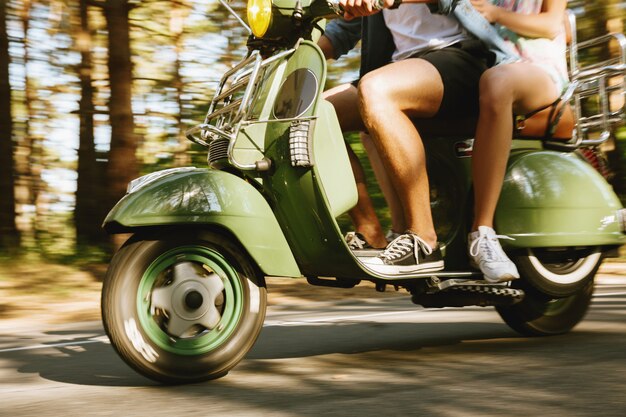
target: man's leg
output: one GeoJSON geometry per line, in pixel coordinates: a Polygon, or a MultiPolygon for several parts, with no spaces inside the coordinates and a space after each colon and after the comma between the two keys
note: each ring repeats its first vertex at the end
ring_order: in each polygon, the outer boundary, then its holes
{"type": "Polygon", "coordinates": [[[370,135],[366,133],[361,133],[360,138],[366,151],[377,181],[383,194],[390,211],[391,221],[391,236],[386,236],[387,239],[394,240],[389,237],[395,238],[407,229],[402,205],[397,195],[376,148],[376,146],[370,135]]]}
{"type": "Polygon", "coordinates": [[[431,215],[429,189],[424,148],[421,138],[410,117],[432,117],[438,113],[444,98],[444,85],[439,72],[433,64],[422,59],[407,59],[386,66],[367,74],[359,84],[359,103],[363,120],[377,147],[379,154],[402,206],[407,228],[406,232],[393,240],[379,256],[365,261],[371,269],[384,274],[411,274],[424,271],[433,271],[443,269],[444,265],[431,215]]]}
{"type": "Polygon", "coordinates": [[[323,93],[323,98],[330,102],[334,106],[342,132],[350,132],[363,131],[365,128],[360,114],[358,110],[358,90],[353,84],[347,83],[331,88],[323,93]]]}
{"type": "Polygon", "coordinates": [[[410,117],[428,118],[437,114],[443,98],[444,88],[442,79],[438,71],[431,63],[421,59],[408,59],[388,65],[370,73],[361,79],[359,86],[359,103],[364,123],[376,143],[381,159],[386,168],[394,188],[403,207],[407,228],[432,247],[436,247],[437,239],[430,209],[429,189],[424,148],[421,138],[410,117]]]}
{"type": "MultiPolygon", "coordinates": [[[[367,189],[365,174],[358,158],[351,147],[347,144],[347,150],[356,182],[358,195],[357,205],[348,212],[354,225],[356,232],[362,234],[366,241],[375,248],[384,248],[387,244],[384,234],[367,189]]],[[[356,87],[351,84],[344,84],[324,92],[324,98],[330,102],[335,108],[342,132],[359,131],[365,130],[358,109],[358,95],[356,87]]]]}

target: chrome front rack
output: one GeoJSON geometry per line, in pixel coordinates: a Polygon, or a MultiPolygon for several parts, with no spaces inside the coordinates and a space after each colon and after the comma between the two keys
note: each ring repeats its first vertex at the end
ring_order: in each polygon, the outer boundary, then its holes
{"type": "Polygon", "coordinates": [[[263,76],[264,70],[271,64],[292,54],[299,45],[295,47],[263,60],[259,52],[255,50],[245,59],[227,71],[222,78],[211,102],[204,123],[196,125],[186,131],[186,137],[191,141],[211,149],[211,144],[219,140],[228,141],[228,145],[226,155],[230,164],[241,170],[264,170],[269,169],[269,161],[265,158],[250,164],[241,163],[236,160],[233,152],[240,129],[244,126],[256,123],[285,122],[289,119],[251,120],[251,114],[259,83],[263,76]]]}

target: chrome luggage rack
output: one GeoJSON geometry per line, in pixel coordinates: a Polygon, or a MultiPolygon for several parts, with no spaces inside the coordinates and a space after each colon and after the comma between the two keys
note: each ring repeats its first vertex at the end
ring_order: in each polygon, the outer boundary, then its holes
{"type": "Polygon", "coordinates": [[[575,86],[572,97],[576,123],[572,140],[575,147],[591,147],[600,145],[612,137],[617,126],[622,125],[625,120],[626,59],[626,37],[621,33],[612,33],[578,43],[576,36],[576,23],[574,14],[570,12],[568,16],[571,30],[571,41],[569,47],[569,67],[571,84],[575,86]],[[579,53],[586,49],[603,46],[608,47],[611,42],[616,42],[618,49],[617,56],[598,62],[582,65],[579,60],[579,53]],[[618,106],[611,107],[611,98],[621,101],[618,106]]]}
{"type": "Polygon", "coordinates": [[[233,151],[240,129],[244,126],[256,123],[262,123],[292,121],[288,119],[256,120],[252,114],[253,106],[260,82],[263,78],[265,71],[269,65],[290,55],[297,49],[298,44],[294,48],[286,50],[266,59],[262,59],[259,51],[255,50],[246,58],[226,72],[223,76],[208,109],[204,122],[189,129],[185,132],[187,139],[208,148],[209,152],[208,159],[210,163],[218,160],[227,158],[230,164],[241,170],[269,170],[269,160],[264,158],[251,164],[240,163],[234,157],[233,151]]]}

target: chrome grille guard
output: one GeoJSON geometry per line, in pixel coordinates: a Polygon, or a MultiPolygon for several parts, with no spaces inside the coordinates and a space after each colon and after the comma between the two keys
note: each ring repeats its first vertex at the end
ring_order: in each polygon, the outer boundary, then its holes
{"type": "Polygon", "coordinates": [[[241,170],[264,170],[269,169],[269,161],[265,158],[250,164],[242,164],[235,160],[233,153],[234,148],[241,126],[257,123],[279,122],[288,121],[288,119],[264,120],[250,120],[253,102],[265,69],[271,64],[294,53],[298,46],[263,60],[258,50],[255,50],[245,59],[233,67],[224,74],[219,84],[208,110],[204,123],[196,125],[185,132],[187,139],[208,148],[211,142],[220,139],[229,141],[227,156],[230,164],[241,170]]]}

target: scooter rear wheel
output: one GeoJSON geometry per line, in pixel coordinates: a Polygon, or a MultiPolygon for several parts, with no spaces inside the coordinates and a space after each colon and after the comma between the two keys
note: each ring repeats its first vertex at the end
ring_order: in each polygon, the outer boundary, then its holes
{"type": "Polygon", "coordinates": [[[236,243],[216,233],[184,234],[177,230],[175,234],[139,235],[130,239],[113,258],[103,286],[102,299],[102,315],[105,329],[114,348],[127,364],[144,376],[165,383],[187,383],[222,377],[239,362],[253,345],[263,325],[266,307],[266,292],[262,275],[236,243]]]}
{"type": "Polygon", "coordinates": [[[542,294],[556,298],[568,297],[576,294],[594,278],[603,259],[601,249],[597,247],[590,247],[586,248],[528,248],[525,254],[516,256],[515,260],[522,278],[542,294]]]}
{"type": "Polygon", "coordinates": [[[586,281],[584,286],[572,295],[560,298],[554,298],[539,292],[522,279],[514,282],[513,287],[525,290],[525,296],[523,300],[511,306],[499,306],[495,308],[507,325],[516,331],[527,336],[546,336],[567,333],[583,319],[591,303],[594,286],[594,280],[586,281]]]}

